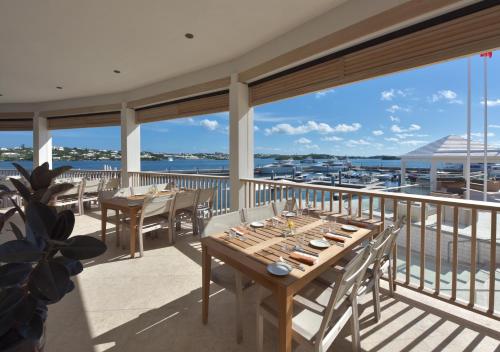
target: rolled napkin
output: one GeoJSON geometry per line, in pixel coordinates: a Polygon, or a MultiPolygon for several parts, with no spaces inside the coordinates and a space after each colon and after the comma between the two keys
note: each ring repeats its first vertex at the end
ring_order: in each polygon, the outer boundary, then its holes
{"type": "Polygon", "coordinates": [[[323,235],[325,236],[324,237],[328,239],[334,240],[338,242],[344,243],[347,238],[343,236],[337,234],[331,233],[327,233],[323,235]]]}
{"type": "Polygon", "coordinates": [[[295,251],[290,254],[290,258],[294,259],[308,265],[313,265],[317,263],[318,257],[313,256],[305,253],[295,251]]]}

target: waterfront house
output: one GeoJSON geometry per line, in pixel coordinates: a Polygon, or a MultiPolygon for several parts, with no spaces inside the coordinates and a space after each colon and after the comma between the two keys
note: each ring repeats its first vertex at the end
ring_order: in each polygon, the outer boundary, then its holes
{"type": "MultiPolygon", "coordinates": [[[[122,0],[68,2],[70,1],[4,1],[0,5],[0,131],[33,131],[33,167],[52,161],[52,130],[108,126],[120,126],[121,136],[121,170],[75,171],[63,175],[74,180],[119,179],[124,189],[170,183],[175,188],[214,189],[216,200],[204,214],[219,216],[243,209],[275,210],[279,201],[297,200],[297,207],[344,215],[349,221],[371,222],[379,232],[405,215],[406,220],[393,251],[387,255],[395,285],[381,280],[381,319],[373,308],[372,294],[360,297],[360,316],[351,322],[360,330],[360,349],[367,351],[474,351],[494,351],[500,349],[497,224],[499,203],[371,190],[311,185],[254,178],[254,107],[259,105],[500,48],[500,2],[487,0],[317,0],[313,1],[293,0],[142,1],[122,0]],[[141,126],[147,123],[229,111],[229,176],[193,175],[141,171],[141,126]]],[[[237,294],[238,309],[233,309],[235,297],[228,288],[210,281],[210,266],[227,268],[229,263],[266,288],[292,278],[276,279],[241,254],[241,264],[232,263],[230,255],[219,257],[227,266],[207,257],[207,245],[197,236],[195,223],[182,221],[175,244],[162,237],[144,236],[144,257],[131,260],[134,248],[115,247],[115,224],[102,222],[100,209],[93,207],[77,218],[74,233],[106,238],[110,250],[102,256],[85,262],[85,271],[78,278],[75,291],[50,308],[45,351],[256,351],[262,340],[266,351],[302,351],[306,348],[292,344],[292,337],[312,340],[317,334],[292,323],[292,303],[301,297],[281,290],[278,327],[257,317],[259,287],[248,282],[243,295],[237,294]]],[[[353,342],[349,324],[329,335],[333,350],[348,350],[353,342]]],[[[322,271],[312,265],[303,275],[298,264],[294,273],[311,281],[322,271]]],[[[14,234],[5,230],[0,241],[10,239],[14,234]]],[[[1,170],[3,176],[18,176],[11,170],[1,170]]],[[[232,233],[232,240],[245,242],[241,235],[232,233]]],[[[81,156],[95,159],[96,153],[87,151],[81,156]]],[[[318,300],[311,309],[325,310],[318,300]]],[[[234,281],[235,290],[242,291],[241,281],[234,281]]],[[[197,159],[187,153],[180,158],[197,159]]],[[[77,157],[78,150],[68,152],[77,157]]]]}

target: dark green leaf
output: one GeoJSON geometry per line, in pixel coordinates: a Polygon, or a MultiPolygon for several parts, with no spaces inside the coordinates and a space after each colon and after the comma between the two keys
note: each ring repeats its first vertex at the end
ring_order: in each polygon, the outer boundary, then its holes
{"type": "Polygon", "coordinates": [[[25,213],[24,212],[12,198],[9,198],[11,201],[14,207],[17,211],[21,217],[23,221],[23,222],[27,222],[26,221],[25,213]]]}
{"type": "Polygon", "coordinates": [[[43,253],[32,243],[26,240],[14,240],[3,243],[0,247],[0,262],[8,263],[19,262],[35,262],[41,259],[43,253]]]}
{"type": "Polygon", "coordinates": [[[0,291],[0,317],[14,310],[16,306],[22,302],[25,296],[24,292],[21,288],[13,287],[14,288],[9,288],[5,290],[0,291]]]}
{"type": "Polygon", "coordinates": [[[11,263],[0,266],[0,288],[3,288],[22,284],[27,278],[30,273],[32,269],[31,264],[27,263],[11,263]]]}
{"type": "Polygon", "coordinates": [[[72,259],[76,259],[80,260],[93,258],[98,256],[104,253],[107,248],[105,244],[101,241],[95,238],[90,236],[75,236],[70,238],[66,240],[67,246],[60,249],[61,253],[65,256],[72,259]]]}
{"type": "Polygon", "coordinates": [[[83,267],[82,263],[78,260],[74,259],[72,259],[62,256],[58,256],[51,259],[64,265],[68,270],[70,274],[70,276],[74,276],[77,275],[83,271],[83,267]]]}
{"type": "Polygon", "coordinates": [[[31,195],[31,194],[28,188],[20,181],[16,179],[12,178],[9,179],[20,194],[26,201],[30,201],[31,195]]]}
{"type": "Polygon", "coordinates": [[[16,321],[15,313],[18,306],[22,304],[22,303],[25,298],[25,292],[21,288],[13,287],[0,292],[0,336],[3,336],[9,329],[15,325],[16,321]]]}
{"type": "Polygon", "coordinates": [[[75,222],[75,216],[71,210],[65,210],[61,212],[57,215],[56,222],[50,234],[50,238],[56,240],[63,241],[69,238],[73,230],[75,222]]]}
{"type": "Polygon", "coordinates": [[[64,296],[68,287],[70,279],[69,273],[65,266],[55,261],[40,261],[33,270],[30,276],[28,287],[33,294],[41,298],[45,298],[51,301],[58,301],[64,296]]]}
{"type": "Polygon", "coordinates": [[[35,168],[32,172],[30,178],[30,182],[31,186],[34,191],[47,188],[50,186],[52,179],[52,175],[49,169],[49,164],[46,162],[41,165],[35,168]]]}
{"type": "Polygon", "coordinates": [[[23,240],[24,238],[24,236],[22,232],[16,224],[12,222],[10,222],[11,228],[13,232],[16,237],[17,240],[23,240]]]}
{"type": "Polygon", "coordinates": [[[59,194],[67,191],[74,187],[74,185],[69,183],[61,183],[50,186],[46,191],[45,191],[41,197],[40,201],[45,204],[46,204],[55,196],[59,194]]]}
{"type": "Polygon", "coordinates": [[[56,222],[56,214],[52,208],[45,204],[33,201],[28,204],[26,210],[27,224],[30,229],[35,237],[48,238],[56,222]]]}
{"type": "Polygon", "coordinates": [[[16,209],[14,208],[12,208],[7,211],[8,212],[2,213],[0,213],[0,233],[3,228],[5,224],[5,223],[16,211],[16,209]]]}
{"type": "Polygon", "coordinates": [[[51,171],[51,177],[54,179],[66,172],[72,169],[72,166],[63,166],[56,168],[51,171]]]}
{"type": "Polygon", "coordinates": [[[14,166],[17,170],[25,179],[25,180],[29,182],[30,180],[30,175],[28,171],[20,165],[16,163],[13,163],[14,166]]]}

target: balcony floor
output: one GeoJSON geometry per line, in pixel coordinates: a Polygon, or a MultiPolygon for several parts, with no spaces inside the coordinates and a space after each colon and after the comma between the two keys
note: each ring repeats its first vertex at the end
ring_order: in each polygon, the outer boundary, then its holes
{"type": "MultiPolygon", "coordinates": [[[[75,290],[59,303],[50,307],[48,325],[47,351],[55,352],[112,351],[184,351],[255,351],[255,287],[245,292],[244,310],[244,343],[236,345],[234,325],[234,296],[213,284],[210,306],[209,324],[205,326],[201,323],[201,250],[199,241],[184,229],[175,246],[168,246],[164,237],[145,240],[145,257],[132,260],[128,259],[128,250],[115,247],[113,226],[109,224],[108,251],[103,256],[86,262],[84,272],[78,276],[75,290]]],[[[377,325],[373,319],[370,295],[363,297],[361,321],[362,350],[370,351],[500,351],[500,322],[462,309],[399,286],[395,298],[390,298],[384,289],[382,300],[382,320],[377,325]]],[[[94,212],[77,218],[74,234],[88,234],[99,236],[100,222],[98,213],[94,212]]],[[[276,351],[276,329],[270,325],[265,325],[265,351],[276,351]]],[[[349,329],[335,342],[333,350],[350,350],[349,329]]],[[[306,350],[298,347],[297,351],[306,350]]]]}

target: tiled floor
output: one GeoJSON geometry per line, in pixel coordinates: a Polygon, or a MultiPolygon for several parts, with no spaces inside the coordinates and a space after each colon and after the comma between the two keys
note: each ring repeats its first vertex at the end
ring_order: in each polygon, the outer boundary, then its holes
{"type": "MultiPolygon", "coordinates": [[[[255,351],[255,287],[245,291],[244,343],[236,345],[234,325],[234,297],[216,285],[212,286],[209,322],[206,326],[201,323],[201,256],[199,240],[185,230],[174,246],[168,246],[164,237],[145,240],[145,254],[144,258],[128,259],[128,250],[115,247],[114,232],[110,224],[108,240],[108,251],[103,256],[86,262],[84,272],[78,276],[76,289],[57,304],[50,307],[47,333],[48,337],[46,350],[51,352],[116,351],[137,351],[141,352],[160,351],[255,351]]],[[[399,288],[394,299],[385,294],[382,298],[382,320],[377,324],[373,321],[372,309],[369,295],[363,299],[361,321],[362,350],[370,351],[500,351],[500,322],[455,307],[443,302],[403,288],[399,288]]],[[[91,234],[98,237],[100,226],[99,214],[92,213],[77,218],[74,234],[91,234]]],[[[276,330],[270,325],[265,326],[265,351],[276,351],[276,330]]],[[[336,351],[350,350],[349,331],[345,331],[332,349],[336,351]]],[[[306,351],[301,346],[296,351],[306,351]]]]}

